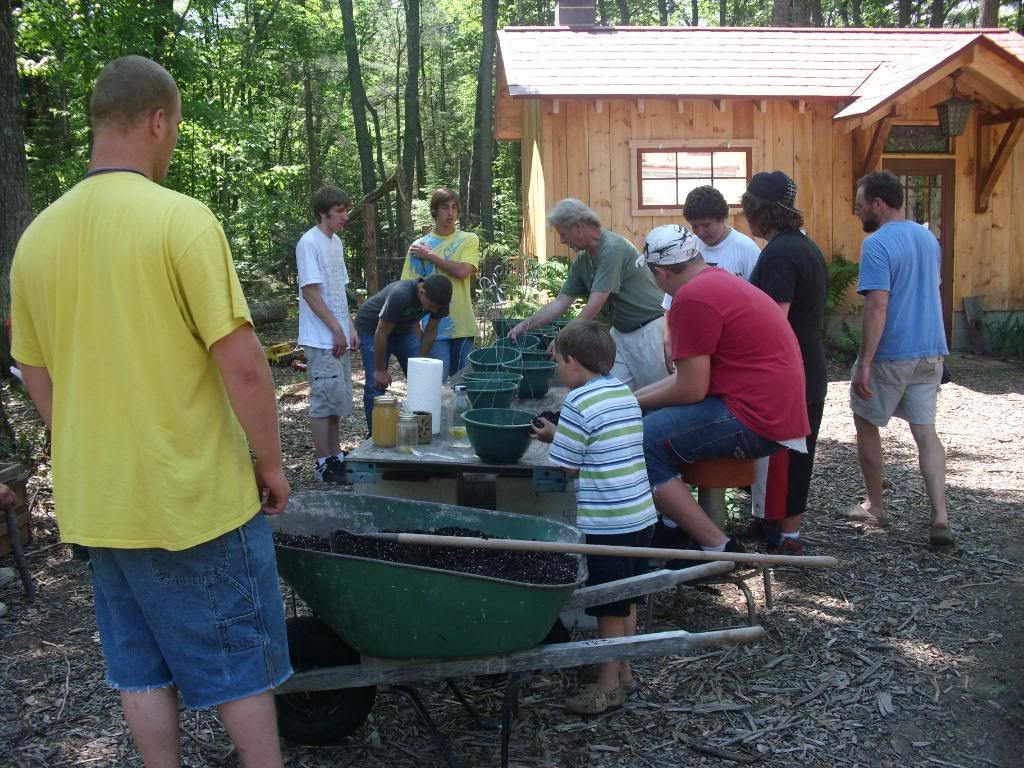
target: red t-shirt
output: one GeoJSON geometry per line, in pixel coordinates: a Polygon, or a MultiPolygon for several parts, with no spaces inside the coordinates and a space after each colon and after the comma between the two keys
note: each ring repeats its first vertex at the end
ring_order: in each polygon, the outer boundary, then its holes
{"type": "Polygon", "coordinates": [[[759,289],[723,270],[710,268],[703,271],[676,292],[669,314],[673,359],[710,355],[710,381],[708,396],[720,396],[734,416],[746,427],[761,437],[772,440],[783,440],[806,436],[810,433],[805,398],[805,381],[800,349],[790,325],[774,300],[759,289]]]}

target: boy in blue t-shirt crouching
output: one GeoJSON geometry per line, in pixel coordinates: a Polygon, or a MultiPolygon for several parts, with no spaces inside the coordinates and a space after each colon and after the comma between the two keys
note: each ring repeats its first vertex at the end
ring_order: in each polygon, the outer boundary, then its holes
{"type": "MultiPolygon", "coordinates": [[[[561,379],[571,390],[564,400],[557,426],[542,418],[543,427],[533,429],[533,438],[551,443],[550,460],[575,478],[577,505],[577,526],[586,536],[586,543],[619,546],[647,546],[651,539],[656,516],[644,461],[642,414],[635,397],[621,381],[608,375],[614,364],[616,349],[612,336],[595,321],[575,321],[562,330],[555,339],[554,349],[561,379]]],[[[568,711],[594,715],[623,704],[626,690],[633,687],[633,675],[627,660],[601,663],[598,678],[565,703],[568,711]]],[[[600,639],[631,636],[636,632],[636,599],[626,599],[586,609],[587,614],[597,617],[600,639]]],[[[589,586],[627,578],[642,573],[647,560],[640,558],[587,556],[589,586]]]]}

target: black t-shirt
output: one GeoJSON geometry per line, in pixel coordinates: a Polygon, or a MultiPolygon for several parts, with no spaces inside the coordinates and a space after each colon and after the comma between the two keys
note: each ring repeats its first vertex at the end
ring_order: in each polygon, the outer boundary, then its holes
{"type": "MultiPolygon", "coordinates": [[[[392,282],[362,304],[357,313],[354,324],[358,333],[375,333],[379,319],[394,325],[392,333],[407,333],[427,312],[420,303],[417,285],[422,281],[415,279],[392,282]]],[[[449,315],[447,306],[438,314],[431,313],[431,317],[440,319],[449,315]]]]}
{"type": "Polygon", "coordinates": [[[827,392],[827,375],[822,337],[822,327],[828,287],[828,272],[822,253],[812,240],[799,231],[784,231],[773,237],[763,249],[750,279],[751,283],[764,291],[777,302],[790,304],[788,318],[800,346],[805,370],[807,402],[812,403],[825,401],[827,392]]]}

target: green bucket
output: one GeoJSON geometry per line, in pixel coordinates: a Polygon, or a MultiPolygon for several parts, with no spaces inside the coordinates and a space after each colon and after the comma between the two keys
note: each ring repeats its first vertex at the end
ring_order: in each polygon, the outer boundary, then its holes
{"type": "Polygon", "coordinates": [[[500,371],[516,368],[521,361],[521,356],[519,351],[510,347],[483,347],[470,352],[468,356],[469,361],[474,371],[500,371]]]}
{"type": "Polygon", "coordinates": [[[462,381],[467,384],[473,382],[490,381],[508,383],[512,383],[518,386],[522,379],[522,375],[518,373],[510,371],[464,371],[462,374],[462,381]]]}
{"type": "Polygon", "coordinates": [[[515,372],[522,374],[523,378],[520,384],[519,397],[524,399],[539,398],[545,396],[550,388],[552,379],[558,364],[551,360],[529,360],[523,359],[511,369],[515,372]]]}
{"type": "Polygon", "coordinates": [[[469,440],[478,457],[486,463],[498,465],[516,463],[529,448],[531,425],[533,414],[528,412],[504,408],[481,408],[468,410],[464,415],[469,440]]]}
{"type": "Polygon", "coordinates": [[[513,348],[521,351],[527,349],[537,348],[541,342],[540,336],[529,334],[524,334],[513,339],[506,336],[497,338],[492,344],[492,346],[513,348]]]}
{"type": "Polygon", "coordinates": [[[510,381],[465,381],[466,392],[472,408],[506,408],[510,407],[518,389],[518,384],[510,381]]]}
{"type": "Polygon", "coordinates": [[[519,350],[523,361],[552,361],[551,355],[547,351],[546,347],[542,348],[523,350],[519,350]]]}

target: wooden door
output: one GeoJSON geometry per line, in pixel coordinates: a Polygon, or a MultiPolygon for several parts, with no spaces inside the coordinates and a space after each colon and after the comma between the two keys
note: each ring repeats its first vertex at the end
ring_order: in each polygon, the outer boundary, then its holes
{"type": "Polygon", "coordinates": [[[953,248],[954,240],[954,202],[955,160],[942,158],[930,159],[888,157],[883,160],[883,167],[897,175],[904,187],[904,209],[905,217],[926,226],[939,241],[942,255],[941,266],[941,299],[947,344],[951,344],[952,336],[954,260],[953,248]]]}

